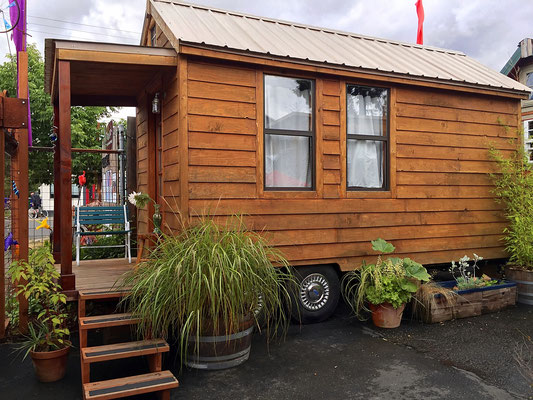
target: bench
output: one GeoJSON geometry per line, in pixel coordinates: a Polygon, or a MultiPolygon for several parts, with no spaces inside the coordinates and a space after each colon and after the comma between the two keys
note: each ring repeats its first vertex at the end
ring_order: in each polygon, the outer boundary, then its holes
{"type": "Polygon", "coordinates": [[[131,231],[129,222],[127,216],[127,209],[125,205],[122,206],[100,206],[96,207],[76,206],[75,217],[76,261],[78,266],[80,259],[81,237],[84,236],[110,235],[125,235],[125,240],[124,245],[104,246],[91,246],[94,247],[125,247],[125,256],[131,264],[131,231]],[[124,229],[119,230],[88,231],[84,226],[97,225],[104,225],[102,224],[123,225],[124,229]]]}

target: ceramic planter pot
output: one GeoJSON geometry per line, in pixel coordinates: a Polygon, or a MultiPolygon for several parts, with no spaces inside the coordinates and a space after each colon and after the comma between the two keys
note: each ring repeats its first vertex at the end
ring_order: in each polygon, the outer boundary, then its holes
{"type": "Polygon", "coordinates": [[[389,303],[383,303],[378,305],[370,304],[370,309],[372,312],[372,320],[375,326],[383,328],[396,328],[400,325],[405,305],[406,304],[402,304],[397,310],[389,303]]]}
{"type": "Polygon", "coordinates": [[[70,349],[70,347],[65,347],[65,348],[58,350],[47,352],[30,352],[30,354],[38,380],[42,382],[52,382],[57,381],[63,378],[66,372],[67,360],[70,349]]]}

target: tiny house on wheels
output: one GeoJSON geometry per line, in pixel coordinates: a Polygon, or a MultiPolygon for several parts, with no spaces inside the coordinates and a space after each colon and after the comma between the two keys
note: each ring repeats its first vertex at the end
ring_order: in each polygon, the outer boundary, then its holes
{"type": "MultiPolygon", "coordinates": [[[[115,91],[107,94],[108,105],[132,105],[137,107],[137,188],[162,204],[164,226],[179,230],[179,221],[170,206],[192,220],[208,214],[222,221],[232,214],[243,214],[248,227],[262,232],[268,240],[280,249],[302,276],[301,302],[304,321],[319,321],[331,314],[339,297],[339,274],[373,258],[370,240],[380,237],[395,244],[398,254],[425,264],[445,263],[474,252],[488,259],[506,257],[501,239],[505,223],[500,206],[494,200],[488,174],[495,169],[487,151],[491,145],[508,154],[517,147],[508,139],[519,138],[520,100],[528,97],[528,87],[484,66],[460,52],[381,39],[166,0],[148,0],[141,46],[90,44],[56,40],[48,44],[48,83],[61,86],[61,74],[54,80],[56,64],[71,62],[70,82],[72,105],[103,104],[96,91],[115,91]]],[[[152,207],[137,212],[138,234],[151,232],[152,207]]]]}

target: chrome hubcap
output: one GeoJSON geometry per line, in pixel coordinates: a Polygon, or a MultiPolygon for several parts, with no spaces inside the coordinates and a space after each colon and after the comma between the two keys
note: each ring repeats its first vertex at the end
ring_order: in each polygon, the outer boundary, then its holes
{"type": "Polygon", "coordinates": [[[317,273],[309,275],[303,279],[300,285],[300,300],[302,304],[307,310],[314,311],[318,310],[325,306],[329,298],[330,290],[328,282],[324,276],[317,273]]]}

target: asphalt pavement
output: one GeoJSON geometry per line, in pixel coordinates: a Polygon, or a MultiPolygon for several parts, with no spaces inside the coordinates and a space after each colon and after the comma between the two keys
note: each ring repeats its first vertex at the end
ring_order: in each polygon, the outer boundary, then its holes
{"type": "MultiPolygon", "coordinates": [[[[346,306],[341,304],[332,318],[323,323],[303,326],[292,325],[284,341],[267,343],[265,337],[257,332],[254,336],[250,359],[243,365],[229,370],[213,371],[178,370],[173,365],[173,354],[166,358],[166,363],[180,380],[180,387],[172,392],[172,399],[226,399],[230,400],[247,399],[457,399],[524,399],[533,394],[525,378],[520,375],[513,353],[516,346],[527,335],[533,335],[533,307],[520,306],[498,313],[433,325],[428,325],[406,318],[399,329],[389,330],[374,328],[370,322],[361,322],[349,316],[346,306]]],[[[29,359],[22,362],[12,352],[13,344],[2,344],[0,348],[0,399],[81,399],[79,356],[77,349],[70,352],[68,374],[63,381],[44,385],[35,380],[29,359]]],[[[145,371],[144,360],[119,360],[109,364],[96,366],[93,370],[93,379],[107,379],[145,371]]]]}

